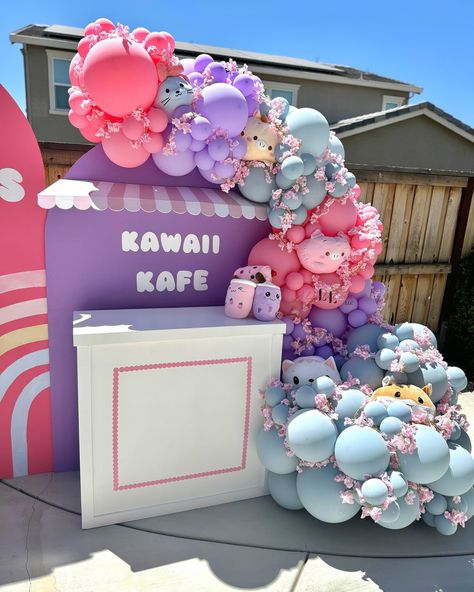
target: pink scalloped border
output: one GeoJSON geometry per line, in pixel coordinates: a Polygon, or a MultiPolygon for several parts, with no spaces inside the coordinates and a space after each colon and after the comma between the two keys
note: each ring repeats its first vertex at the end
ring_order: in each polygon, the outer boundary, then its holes
{"type": "Polygon", "coordinates": [[[228,358],[179,362],[173,362],[154,364],[118,367],[113,369],[113,389],[112,412],[113,436],[113,487],[114,491],[126,490],[163,484],[204,477],[212,476],[244,470],[246,468],[247,456],[250,413],[252,366],[252,357],[241,357],[239,358],[228,358]],[[247,367],[246,402],[241,462],[239,466],[217,469],[204,472],[174,476],[162,479],[128,484],[119,484],[118,434],[118,420],[119,386],[120,373],[129,372],[170,368],[224,364],[233,364],[235,363],[245,363],[247,367]]]}

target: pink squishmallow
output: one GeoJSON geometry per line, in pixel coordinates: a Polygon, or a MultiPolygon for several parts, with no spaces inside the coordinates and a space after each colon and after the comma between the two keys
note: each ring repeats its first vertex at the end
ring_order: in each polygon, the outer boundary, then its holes
{"type": "Polygon", "coordinates": [[[264,266],[261,265],[257,266],[248,266],[240,268],[235,271],[233,275],[234,278],[241,279],[249,280],[259,284],[266,282],[272,282],[272,270],[270,266],[264,266]]]}
{"type": "Polygon", "coordinates": [[[313,273],[320,274],[331,273],[337,270],[348,258],[350,254],[350,245],[346,237],[341,233],[337,236],[333,237],[329,237],[316,230],[310,237],[296,246],[296,251],[302,266],[306,269],[313,273]]]}

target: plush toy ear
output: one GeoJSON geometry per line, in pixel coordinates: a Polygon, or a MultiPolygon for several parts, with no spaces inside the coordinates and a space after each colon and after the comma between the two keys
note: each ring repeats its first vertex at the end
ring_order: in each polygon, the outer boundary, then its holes
{"type": "Polygon", "coordinates": [[[394,383],[393,381],[393,377],[391,376],[385,376],[382,381],[383,388],[384,387],[386,387],[394,383]]]}
{"type": "Polygon", "coordinates": [[[289,360],[284,360],[282,364],[282,368],[283,372],[286,372],[294,363],[293,361],[289,360]]]}
{"type": "Polygon", "coordinates": [[[428,384],[421,389],[424,391],[430,398],[432,394],[432,384],[430,383],[428,384]]]}
{"type": "Polygon", "coordinates": [[[320,229],[316,229],[311,235],[311,238],[317,238],[323,236],[324,236],[320,229]]]}
{"type": "Polygon", "coordinates": [[[325,360],[325,364],[332,369],[337,371],[337,366],[333,357],[332,356],[325,360]]]}

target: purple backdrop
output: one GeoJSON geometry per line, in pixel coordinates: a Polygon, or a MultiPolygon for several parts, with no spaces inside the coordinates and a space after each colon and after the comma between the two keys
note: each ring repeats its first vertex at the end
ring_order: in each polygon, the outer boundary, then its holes
{"type": "MultiPolygon", "coordinates": [[[[76,357],[72,342],[72,315],[74,310],[146,307],[198,306],[223,304],[227,286],[233,271],[246,263],[248,253],[256,242],[269,234],[268,222],[253,220],[160,213],[62,210],[55,208],[48,213],[46,225],[46,262],[47,278],[54,459],[56,472],[78,469],[77,388],[76,357]],[[220,254],[194,254],[151,252],[123,252],[121,248],[121,234],[126,231],[165,233],[185,235],[189,233],[220,236],[220,254]],[[197,270],[208,270],[208,291],[194,291],[190,285],[182,292],[151,292],[138,293],[136,289],[136,275],[138,271],[153,271],[155,280],[160,271],[197,270]]],[[[112,164],[104,155],[101,147],[97,146],[78,161],[68,173],[68,178],[145,184],[214,187],[195,173],[179,178],[170,177],[159,172],[151,161],[133,170],[122,169],[112,164]]]]}

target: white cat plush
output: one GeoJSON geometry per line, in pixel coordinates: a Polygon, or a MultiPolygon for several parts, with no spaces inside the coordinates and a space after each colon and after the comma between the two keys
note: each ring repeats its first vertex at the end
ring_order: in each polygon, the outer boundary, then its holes
{"type": "Polygon", "coordinates": [[[296,361],[284,360],[282,365],[283,375],[283,382],[298,386],[306,385],[311,386],[316,379],[322,376],[327,376],[333,380],[335,384],[341,384],[341,379],[334,358],[330,357],[326,360],[318,356],[299,357],[296,361]]]}

